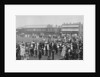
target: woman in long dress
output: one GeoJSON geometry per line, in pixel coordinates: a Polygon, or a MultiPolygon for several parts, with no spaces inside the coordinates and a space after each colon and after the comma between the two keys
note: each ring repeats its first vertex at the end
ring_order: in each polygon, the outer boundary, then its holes
{"type": "Polygon", "coordinates": [[[44,46],[44,55],[46,55],[46,43],[44,46]]]}
{"type": "Polygon", "coordinates": [[[25,46],[24,45],[22,46],[21,44],[20,48],[21,50],[20,54],[22,58],[23,57],[24,59],[25,51],[25,46]]]}
{"type": "Polygon", "coordinates": [[[37,45],[35,43],[34,52],[34,56],[37,57],[37,45]]]}
{"type": "Polygon", "coordinates": [[[67,46],[63,45],[62,52],[61,53],[61,57],[62,55],[64,59],[65,57],[66,51],[66,47],[67,46]]]}

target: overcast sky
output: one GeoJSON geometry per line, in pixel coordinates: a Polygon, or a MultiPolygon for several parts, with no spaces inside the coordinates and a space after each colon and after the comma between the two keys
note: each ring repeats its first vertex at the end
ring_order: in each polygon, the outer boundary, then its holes
{"type": "Polygon", "coordinates": [[[29,25],[32,25],[35,27],[37,26],[34,26],[35,25],[39,26],[42,25],[52,24],[54,26],[56,25],[60,25],[64,23],[72,23],[79,22],[83,23],[84,16],[82,15],[32,15],[34,16],[30,15],[17,15],[16,18],[16,27],[21,27],[29,25]]]}

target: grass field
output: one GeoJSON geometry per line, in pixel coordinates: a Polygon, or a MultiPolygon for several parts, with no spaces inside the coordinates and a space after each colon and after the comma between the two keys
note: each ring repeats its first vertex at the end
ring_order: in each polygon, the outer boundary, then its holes
{"type": "Polygon", "coordinates": [[[26,42],[33,42],[31,41],[39,42],[44,40],[42,38],[38,38],[37,40],[37,38],[25,37],[18,37],[20,36],[16,37],[16,42],[23,42],[21,41],[26,42]]]}

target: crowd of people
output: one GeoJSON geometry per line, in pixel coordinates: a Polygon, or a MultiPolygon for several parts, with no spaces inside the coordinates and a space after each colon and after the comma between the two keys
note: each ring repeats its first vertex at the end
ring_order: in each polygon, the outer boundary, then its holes
{"type": "Polygon", "coordinates": [[[20,42],[16,43],[16,58],[17,60],[21,60],[22,58],[26,60],[29,60],[30,57],[34,57],[39,59],[40,61],[42,57],[43,56],[47,56],[47,60],[54,60],[55,55],[59,55],[63,57],[59,60],[83,60],[83,38],[81,36],[73,34],[71,35],[64,34],[66,35],[57,36],[59,37],[55,38],[51,37],[52,35],[47,38],[46,40],[44,37],[43,41],[35,42],[36,41],[28,42],[20,42]]]}

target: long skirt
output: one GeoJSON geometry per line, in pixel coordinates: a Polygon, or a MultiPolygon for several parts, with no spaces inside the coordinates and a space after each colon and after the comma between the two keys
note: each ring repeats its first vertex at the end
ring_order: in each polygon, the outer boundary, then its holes
{"type": "Polygon", "coordinates": [[[64,57],[66,53],[66,51],[64,50],[62,50],[61,55],[62,56],[64,57]]]}
{"type": "Polygon", "coordinates": [[[22,48],[21,49],[20,55],[23,56],[25,55],[25,50],[26,49],[22,48]]]}

